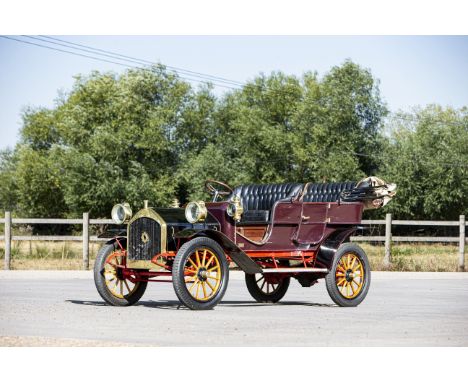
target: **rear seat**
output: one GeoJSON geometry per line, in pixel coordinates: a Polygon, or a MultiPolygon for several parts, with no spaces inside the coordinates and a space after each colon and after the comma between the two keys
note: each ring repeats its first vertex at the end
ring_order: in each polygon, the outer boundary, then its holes
{"type": "Polygon", "coordinates": [[[340,196],[343,191],[348,191],[354,189],[357,183],[358,182],[339,182],[335,183],[309,183],[305,185],[305,189],[302,198],[302,202],[335,202],[339,201],[340,196]]]}

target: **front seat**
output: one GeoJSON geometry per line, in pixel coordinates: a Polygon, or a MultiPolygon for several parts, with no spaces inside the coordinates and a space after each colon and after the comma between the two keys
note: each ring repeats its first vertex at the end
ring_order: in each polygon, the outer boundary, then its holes
{"type": "Polygon", "coordinates": [[[235,188],[229,198],[230,201],[234,196],[238,196],[242,203],[244,210],[241,220],[239,224],[268,224],[270,219],[270,213],[273,206],[277,201],[284,200],[291,200],[298,196],[304,185],[300,183],[283,183],[281,184],[266,184],[260,185],[254,184],[242,185],[235,188]]]}

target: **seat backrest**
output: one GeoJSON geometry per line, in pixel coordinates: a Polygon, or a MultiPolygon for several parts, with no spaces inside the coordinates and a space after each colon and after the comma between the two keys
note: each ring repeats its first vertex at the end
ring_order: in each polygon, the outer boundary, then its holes
{"type": "Polygon", "coordinates": [[[298,195],[301,190],[302,192],[303,184],[299,183],[285,183],[281,184],[270,184],[256,185],[258,184],[243,185],[236,187],[229,198],[230,201],[234,195],[239,196],[242,202],[245,211],[254,210],[270,210],[276,201],[287,198],[292,198],[298,195]]]}
{"type": "Polygon", "coordinates": [[[309,183],[302,197],[302,202],[337,202],[339,199],[342,192],[346,190],[351,190],[356,187],[357,182],[340,182],[338,183],[309,183]]]}

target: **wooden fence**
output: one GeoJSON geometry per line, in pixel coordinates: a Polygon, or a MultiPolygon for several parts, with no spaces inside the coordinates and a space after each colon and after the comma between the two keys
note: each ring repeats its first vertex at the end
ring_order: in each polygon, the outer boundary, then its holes
{"type": "MultiPolygon", "coordinates": [[[[4,223],[4,236],[0,236],[0,241],[5,241],[5,246],[4,269],[9,271],[11,260],[11,241],[80,241],[83,245],[83,269],[89,269],[89,242],[106,241],[109,239],[101,239],[95,236],[89,236],[89,225],[115,224],[111,219],[90,219],[88,213],[83,213],[83,219],[53,219],[31,218],[11,218],[11,212],[5,212],[5,218],[0,218],[0,223],[4,223]],[[12,224],[67,224],[82,225],[82,235],[78,236],[12,236],[12,224]]],[[[350,241],[385,242],[385,248],[384,265],[391,265],[391,246],[392,242],[438,242],[459,243],[459,252],[458,271],[465,271],[465,245],[466,241],[465,232],[466,223],[464,215],[460,215],[459,221],[418,221],[392,220],[391,214],[387,214],[385,220],[363,220],[360,225],[385,225],[385,236],[353,236],[350,241]],[[410,236],[392,236],[392,229],[393,225],[420,226],[459,226],[459,237],[410,236]]]]}

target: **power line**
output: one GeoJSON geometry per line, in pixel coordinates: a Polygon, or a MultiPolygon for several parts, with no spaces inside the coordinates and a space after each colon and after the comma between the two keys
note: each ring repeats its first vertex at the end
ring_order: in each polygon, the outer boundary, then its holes
{"type": "MultiPolygon", "coordinates": [[[[25,37],[56,45],[63,46],[68,48],[103,56],[128,62],[136,63],[142,65],[161,65],[156,62],[125,55],[81,44],[74,43],[64,40],[47,36],[41,36],[39,37],[27,35],[22,35],[25,37]],[[55,41],[48,41],[53,40],[55,41]]],[[[207,80],[224,83],[236,86],[243,86],[243,83],[233,80],[189,70],[167,65],[163,66],[176,74],[185,74],[207,80]]]]}
{"type": "MultiPolygon", "coordinates": [[[[0,36],[0,37],[18,42],[52,50],[73,55],[91,59],[102,62],[105,62],[129,68],[143,70],[151,72],[151,70],[146,68],[127,64],[119,62],[92,56],[84,54],[53,47],[36,43],[15,38],[6,36],[0,36]]],[[[181,78],[189,81],[193,81],[201,83],[207,83],[207,81],[192,78],[185,76],[177,75],[181,78]]],[[[215,86],[221,87],[233,90],[238,90],[238,88],[212,82],[211,83],[215,86]]]]}

